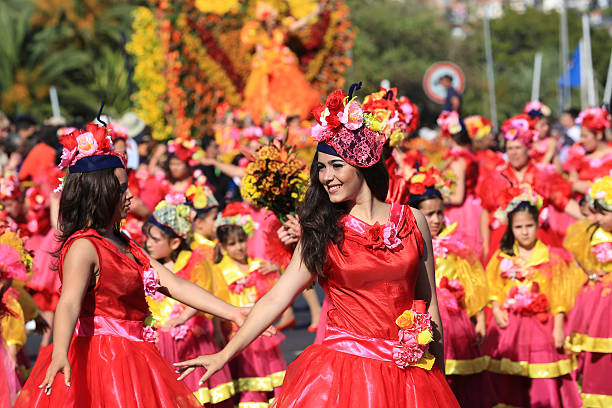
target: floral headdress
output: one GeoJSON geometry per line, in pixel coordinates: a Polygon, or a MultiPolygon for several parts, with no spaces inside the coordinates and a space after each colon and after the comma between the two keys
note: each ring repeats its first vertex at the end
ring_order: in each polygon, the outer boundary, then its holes
{"type": "Polygon", "coordinates": [[[606,109],[597,107],[593,107],[585,109],[581,112],[577,118],[576,122],[580,125],[595,133],[603,132],[611,126],[610,119],[610,113],[606,109]]]}
{"type": "Polygon", "coordinates": [[[252,210],[248,204],[244,202],[232,202],[226,206],[224,210],[220,213],[215,221],[215,225],[218,227],[229,225],[241,226],[249,238],[254,233],[254,223],[251,216],[252,210]]]}
{"type": "Polygon", "coordinates": [[[0,178],[0,200],[15,200],[19,199],[22,195],[20,184],[15,174],[6,174],[4,177],[0,178]]]}
{"type": "Polygon", "coordinates": [[[214,208],[218,208],[219,204],[213,194],[212,190],[208,185],[201,183],[193,183],[186,191],[185,195],[187,200],[193,209],[199,214],[206,213],[214,208]]]}
{"type": "Polygon", "coordinates": [[[494,214],[495,218],[503,224],[507,224],[509,214],[517,208],[521,203],[525,202],[535,207],[540,211],[543,204],[543,198],[533,190],[529,184],[523,184],[518,186],[512,186],[502,192],[500,199],[500,205],[494,214]]]}
{"type": "Polygon", "coordinates": [[[397,88],[386,89],[382,88],[379,92],[372,93],[364,98],[363,110],[368,113],[374,114],[381,123],[382,132],[389,141],[392,147],[398,146],[403,140],[416,130],[418,126],[419,116],[418,107],[410,101],[410,99],[404,96],[396,98],[397,92],[397,88]]]}
{"type": "Polygon", "coordinates": [[[527,114],[522,114],[512,117],[505,121],[501,128],[504,133],[505,140],[517,140],[529,148],[533,142],[537,141],[539,136],[539,132],[533,128],[533,122],[527,114]]]}
{"type": "Polygon", "coordinates": [[[419,171],[412,175],[408,180],[409,185],[408,190],[410,194],[409,205],[416,206],[419,200],[424,196],[430,194],[436,195],[443,200],[450,195],[450,188],[448,183],[443,178],[439,170],[434,167],[432,167],[424,171],[419,171]]]}
{"type": "Polygon", "coordinates": [[[250,126],[242,130],[242,138],[249,141],[255,140],[255,141],[259,140],[263,137],[264,133],[262,128],[258,126],[250,126]]]}
{"type": "Polygon", "coordinates": [[[171,236],[185,239],[191,230],[192,226],[192,222],[190,218],[191,208],[184,201],[184,196],[181,194],[168,194],[155,208],[153,214],[148,221],[151,224],[156,226],[164,231],[171,236]]]}
{"type": "Polygon", "coordinates": [[[110,123],[108,133],[111,138],[113,142],[119,139],[120,140],[127,140],[128,138],[128,131],[126,127],[125,126],[118,123],[110,123]]]}
{"type": "Polygon", "coordinates": [[[192,166],[196,165],[198,163],[197,159],[202,155],[202,151],[197,144],[195,139],[191,138],[183,138],[179,139],[174,139],[168,142],[167,147],[168,152],[175,155],[176,157],[192,166]]]}
{"type": "Polygon", "coordinates": [[[441,128],[442,136],[447,137],[458,134],[463,130],[465,130],[465,126],[463,122],[456,111],[443,111],[438,118],[437,121],[438,126],[441,128]]]}
{"type": "Polygon", "coordinates": [[[551,116],[551,109],[540,101],[536,100],[534,101],[530,101],[526,103],[524,108],[523,113],[528,115],[532,119],[551,116]]]}
{"type": "Polygon", "coordinates": [[[357,99],[352,97],[352,92],[355,87],[359,90],[360,84],[353,84],[347,97],[340,88],[327,96],[325,106],[321,105],[313,110],[313,114],[318,123],[312,126],[312,138],[318,142],[317,151],[333,155],[339,156],[351,165],[359,167],[370,167],[380,160],[383,146],[386,140],[382,132],[385,126],[375,114],[364,111],[357,99]]]}
{"type": "Polygon", "coordinates": [[[108,168],[125,167],[123,158],[118,154],[113,151],[112,139],[108,133],[108,128],[105,126],[99,126],[92,122],[87,125],[85,130],[76,129],[60,138],[63,149],[59,167],[64,168],[68,167],[71,173],[80,172],[86,172],[108,168]],[[112,167],[104,167],[107,165],[112,167]]]}
{"type": "Polygon", "coordinates": [[[591,187],[588,194],[589,198],[594,202],[596,202],[607,211],[612,211],[612,176],[605,176],[596,180],[591,187]]]}
{"type": "Polygon", "coordinates": [[[0,235],[0,278],[9,279],[15,279],[24,282],[28,280],[28,273],[32,266],[33,261],[31,255],[26,251],[22,240],[17,232],[7,231],[0,235]]]}
{"type": "Polygon", "coordinates": [[[464,121],[469,137],[474,140],[479,140],[491,133],[493,129],[493,124],[487,117],[476,115],[465,117],[464,121]]]}

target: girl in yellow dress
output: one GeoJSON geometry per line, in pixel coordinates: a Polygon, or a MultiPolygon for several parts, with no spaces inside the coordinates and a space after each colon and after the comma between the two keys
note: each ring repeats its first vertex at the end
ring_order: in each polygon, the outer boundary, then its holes
{"type": "Polygon", "coordinates": [[[573,352],[580,353],[582,380],[582,396],[586,406],[593,407],[607,407],[612,405],[612,384],[608,378],[612,368],[612,326],[610,316],[612,291],[612,177],[606,176],[595,181],[587,197],[595,211],[595,222],[578,222],[570,227],[564,243],[565,247],[574,255],[576,263],[584,272],[583,278],[586,282],[580,291],[574,307],[569,316],[568,327],[569,336],[567,342],[573,352]]]}
{"type": "MultiPolygon", "coordinates": [[[[271,288],[279,277],[279,268],[269,262],[257,258],[252,260],[247,254],[247,232],[253,232],[253,221],[248,214],[249,208],[243,203],[230,203],[216,220],[218,238],[220,246],[215,267],[223,277],[229,290],[229,303],[240,307],[251,306],[271,288]]],[[[284,339],[283,335],[279,333],[268,337],[260,336],[230,362],[232,372],[237,381],[240,398],[239,407],[248,408],[252,407],[263,408],[267,407],[270,400],[277,394],[284,379],[286,364],[279,346],[284,339]]],[[[238,328],[233,326],[231,336],[238,328]]]]}
{"type": "MultiPolygon", "coordinates": [[[[192,281],[220,298],[227,300],[227,292],[223,292],[215,283],[210,263],[199,250],[188,251],[187,238],[192,228],[190,217],[192,210],[187,204],[174,202],[171,204],[164,200],[158,204],[152,216],[143,228],[146,238],[145,246],[150,255],[182,278],[192,281]]],[[[194,355],[214,353],[219,350],[219,345],[215,343],[214,329],[212,318],[159,293],[153,298],[147,298],[155,324],[159,328],[158,333],[157,345],[162,355],[172,364],[194,355]]],[[[235,390],[229,369],[225,367],[203,384],[198,383],[199,377],[195,376],[185,379],[186,383],[201,403],[217,407],[232,407],[235,390]]],[[[200,376],[205,373],[202,369],[200,376]]]]}
{"type": "Polygon", "coordinates": [[[502,198],[503,205],[496,213],[496,217],[509,226],[498,248],[487,266],[489,293],[493,314],[485,343],[485,352],[491,359],[489,370],[495,374],[492,378],[501,403],[523,407],[580,407],[582,403],[575,380],[570,375],[576,368],[575,361],[563,352],[565,315],[570,311],[579,286],[580,274],[573,268],[569,268],[563,260],[536,237],[539,214],[543,200],[526,185],[508,189],[502,198]]]}

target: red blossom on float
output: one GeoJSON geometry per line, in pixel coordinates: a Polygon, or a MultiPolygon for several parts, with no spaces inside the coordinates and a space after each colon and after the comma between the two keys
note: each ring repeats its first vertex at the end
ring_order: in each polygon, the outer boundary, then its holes
{"type": "Polygon", "coordinates": [[[580,113],[576,121],[576,123],[594,133],[602,133],[611,126],[610,119],[610,113],[606,109],[597,107],[592,107],[584,110],[580,113]]]}

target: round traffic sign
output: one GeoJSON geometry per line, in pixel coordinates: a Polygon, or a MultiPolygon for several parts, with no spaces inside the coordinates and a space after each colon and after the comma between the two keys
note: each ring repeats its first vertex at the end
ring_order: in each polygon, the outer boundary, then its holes
{"type": "Polygon", "coordinates": [[[440,78],[446,75],[450,75],[452,79],[452,85],[460,94],[463,93],[465,86],[465,77],[462,70],[456,65],[450,62],[438,62],[429,67],[424,76],[423,81],[423,87],[426,94],[432,101],[440,104],[444,103],[448,91],[439,82],[440,78]]]}

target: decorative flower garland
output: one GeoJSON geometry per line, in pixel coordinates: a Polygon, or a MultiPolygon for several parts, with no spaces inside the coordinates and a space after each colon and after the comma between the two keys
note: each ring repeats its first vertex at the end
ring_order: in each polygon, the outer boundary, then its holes
{"type": "Polygon", "coordinates": [[[433,357],[428,353],[429,345],[433,340],[433,334],[431,328],[431,315],[425,311],[425,301],[414,300],[415,307],[410,310],[406,310],[396,319],[396,323],[399,328],[398,337],[398,341],[393,348],[393,359],[397,366],[401,368],[421,364],[433,365],[433,357]],[[429,364],[426,363],[429,359],[429,364]]]}

